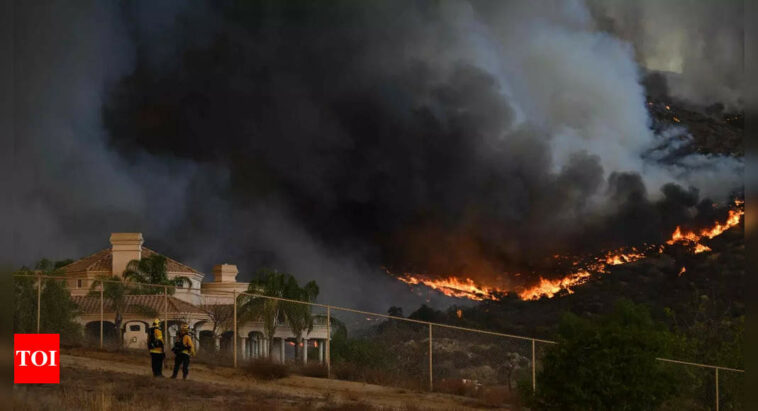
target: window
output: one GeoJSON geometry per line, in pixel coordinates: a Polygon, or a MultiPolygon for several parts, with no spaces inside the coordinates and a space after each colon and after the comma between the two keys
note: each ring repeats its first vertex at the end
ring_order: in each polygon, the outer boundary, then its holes
{"type": "Polygon", "coordinates": [[[141,330],[141,327],[138,325],[130,325],[129,330],[135,332],[137,332],[141,330]]]}
{"type": "Polygon", "coordinates": [[[82,288],[83,284],[83,281],[80,279],[78,279],[77,282],[77,288],[82,288]]]}

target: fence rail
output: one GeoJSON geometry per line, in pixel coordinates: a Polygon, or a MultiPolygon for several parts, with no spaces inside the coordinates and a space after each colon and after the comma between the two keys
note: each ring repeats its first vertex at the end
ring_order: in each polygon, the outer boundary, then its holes
{"type": "MultiPolygon", "coordinates": [[[[333,305],[291,299],[246,292],[214,290],[213,295],[230,295],[234,301],[233,328],[234,338],[233,361],[234,367],[238,367],[237,356],[237,333],[238,329],[237,318],[237,302],[240,296],[246,296],[284,302],[307,305],[326,309],[326,327],[327,337],[325,343],[325,362],[327,370],[327,376],[331,379],[331,320],[332,310],[337,310],[352,313],[424,325],[428,327],[428,362],[429,372],[428,387],[431,392],[434,388],[433,369],[433,327],[526,341],[531,343],[531,379],[532,389],[536,391],[536,343],[557,344],[556,341],[538,338],[458,326],[389,315],[333,305]]],[[[160,285],[86,277],[79,277],[33,274],[14,274],[14,277],[20,277],[33,278],[37,280],[37,333],[40,329],[42,279],[65,281],[87,280],[92,283],[91,292],[99,291],[100,307],[100,348],[103,347],[104,299],[102,283],[113,283],[131,285],[138,287],[153,287],[163,291],[164,301],[164,335],[168,335],[168,289],[201,292],[202,288],[183,287],[172,285],[160,285]]],[[[664,358],[655,358],[659,361],[682,365],[713,369],[715,373],[715,409],[719,411],[719,370],[738,373],[745,373],[742,369],[664,358]]]]}

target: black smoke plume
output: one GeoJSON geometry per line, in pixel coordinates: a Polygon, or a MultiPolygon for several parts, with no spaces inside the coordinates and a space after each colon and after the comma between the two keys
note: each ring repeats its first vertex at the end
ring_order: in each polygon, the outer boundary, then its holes
{"type": "Polygon", "coordinates": [[[143,231],[151,247],[207,271],[212,263],[237,263],[246,279],[260,266],[273,266],[319,282],[327,299],[383,309],[394,301],[410,301],[401,286],[384,277],[381,267],[467,275],[484,280],[534,267],[556,252],[578,253],[660,240],[677,225],[694,219],[702,196],[723,202],[740,185],[740,160],[696,154],[663,163],[642,156],[667,139],[652,132],[632,46],[599,29],[589,10],[581,3],[556,1],[537,7],[531,2],[345,2],[263,1],[227,3],[141,3],[19,6],[18,39],[24,43],[17,62],[20,154],[31,167],[18,178],[22,258],[54,253],[73,258],[103,247],[110,231],[143,231]],[[368,304],[362,296],[369,291],[378,295],[368,304]]]}

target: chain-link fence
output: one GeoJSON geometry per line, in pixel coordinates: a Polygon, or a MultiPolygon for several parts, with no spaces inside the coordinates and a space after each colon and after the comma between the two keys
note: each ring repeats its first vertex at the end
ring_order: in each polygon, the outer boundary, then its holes
{"type": "MultiPolygon", "coordinates": [[[[535,390],[542,353],[553,341],[437,323],[322,304],[236,291],[214,291],[213,304],[205,304],[198,289],[95,278],[81,278],[36,274],[15,274],[14,281],[17,308],[14,313],[14,332],[59,333],[64,346],[82,346],[103,349],[146,349],[148,329],[154,319],[159,319],[167,347],[172,347],[182,323],[189,325],[198,360],[217,365],[253,367],[261,363],[289,364],[307,375],[471,396],[492,396],[506,402],[519,382],[528,382],[535,390]]],[[[715,409],[740,409],[745,370],[660,358],[666,365],[675,368],[690,389],[686,392],[695,404],[714,404],[715,409]]]]}

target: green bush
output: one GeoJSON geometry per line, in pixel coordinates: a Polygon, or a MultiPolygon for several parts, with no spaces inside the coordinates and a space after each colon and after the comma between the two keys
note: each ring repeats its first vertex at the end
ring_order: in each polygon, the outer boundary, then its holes
{"type": "Polygon", "coordinates": [[[658,361],[655,357],[668,357],[681,342],[678,338],[654,321],[646,308],[621,299],[617,304],[613,312],[593,320],[583,319],[571,314],[565,315],[558,328],[557,343],[547,349],[543,362],[543,366],[537,377],[537,392],[532,394],[530,384],[521,384],[520,388],[529,405],[536,409],[585,410],[629,410],[656,409],[666,400],[675,395],[678,383],[670,368],[658,361]]]}
{"type": "MultiPolygon", "coordinates": [[[[55,263],[44,259],[35,265],[36,272],[48,276],[61,276],[61,279],[43,279],[40,297],[40,333],[60,333],[62,343],[67,345],[79,343],[82,333],[82,327],[75,321],[77,314],[78,308],[71,298],[61,274],[58,269],[64,262],[55,263]]],[[[23,277],[15,276],[14,281],[14,333],[36,333],[37,325],[37,279],[33,277],[23,277]]],[[[33,275],[35,271],[23,268],[14,274],[33,275]]]]}
{"type": "Polygon", "coordinates": [[[391,367],[394,363],[393,358],[386,345],[369,339],[347,338],[341,338],[335,337],[331,343],[331,353],[334,363],[345,362],[366,368],[378,368],[391,367]]]}

